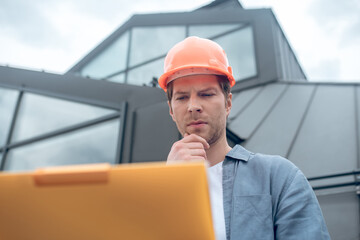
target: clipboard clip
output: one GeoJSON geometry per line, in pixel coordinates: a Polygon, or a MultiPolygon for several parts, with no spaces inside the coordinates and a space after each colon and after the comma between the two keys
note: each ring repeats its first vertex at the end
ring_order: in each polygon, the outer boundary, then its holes
{"type": "Polygon", "coordinates": [[[55,167],[41,168],[36,170],[32,175],[35,184],[39,186],[56,185],[64,185],[83,184],[100,183],[104,183],[108,182],[111,165],[108,163],[101,163],[99,164],[73,165],[67,166],[55,167]]]}

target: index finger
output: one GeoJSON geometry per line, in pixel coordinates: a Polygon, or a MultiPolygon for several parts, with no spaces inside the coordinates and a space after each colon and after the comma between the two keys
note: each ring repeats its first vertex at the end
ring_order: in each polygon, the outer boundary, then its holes
{"type": "Polygon", "coordinates": [[[200,142],[204,147],[204,149],[209,149],[210,147],[210,146],[204,138],[198,135],[194,134],[189,134],[191,135],[185,134],[184,135],[183,142],[187,143],[194,142],[200,142]]]}

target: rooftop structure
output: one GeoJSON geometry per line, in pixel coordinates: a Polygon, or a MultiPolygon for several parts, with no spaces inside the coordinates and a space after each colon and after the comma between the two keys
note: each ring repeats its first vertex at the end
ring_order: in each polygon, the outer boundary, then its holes
{"type": "Polygon", "coordinates": [[[142,14],[134,15],[65,74],[59,75],[0,66],[0,169],[6,171],[21,171],[46,166],[103,162],[109,162],[113,164],[165,160],[172,143],[181,137],[169,115],[165,94],[158,88],[156,80],[162,73],[165,54],[172,45],[188,36],[195,35],[212,39],[224,47],[234,71],[237,82],[233,89],[233,107],[228,119],[227,136],[231,144],[240,143],[251,151],[282,155],[297,165],[309,179],[317,194],[331,235],[333,239],[358,239],[360,235],[360,205],[359,200],[360,172],[359,83],[309,83],[298,61],[271,9],[244,9],[237,0],[218,0],[190,12],[174,13],[142,14]]]}

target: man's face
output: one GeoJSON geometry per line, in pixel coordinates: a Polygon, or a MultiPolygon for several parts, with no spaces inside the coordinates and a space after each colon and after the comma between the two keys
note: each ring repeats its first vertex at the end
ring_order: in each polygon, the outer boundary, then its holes
{"type": "Polygon", "coordinates": [[[219,85],[217,76],[213,75],[192,75],[174,80],[173,85],[173,96],[169,105],[172,118],[176,124],[179,131],[182,135],[186,134],[196,134],[204,138],[210,145],[218,141],[220,138],[225,136],[226,123],[226,119],[230,112],[232,96],[230,92],[228,99],[225,99],[223,92],[219,85]]]}

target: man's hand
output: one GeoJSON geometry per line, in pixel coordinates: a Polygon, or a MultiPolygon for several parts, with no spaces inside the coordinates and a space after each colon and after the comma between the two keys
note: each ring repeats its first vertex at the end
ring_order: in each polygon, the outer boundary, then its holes
{"type": "Polygon", "coordinates": [[[207,158],[205,150],[209,149],[209,145],[205,139],[195,134],[190,135],[186,133],[185,132],[184,137],[184,138],[174,143],[171,149],[167,159],[167,163],[173,163],[177,161],[183,161],[202,160],[206,162],[207,158]]]}

